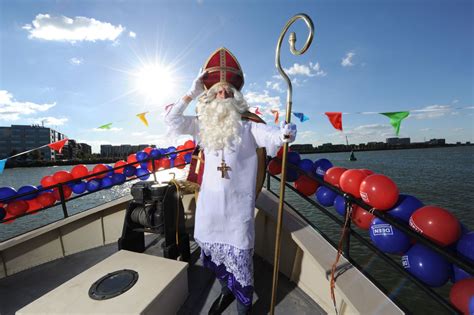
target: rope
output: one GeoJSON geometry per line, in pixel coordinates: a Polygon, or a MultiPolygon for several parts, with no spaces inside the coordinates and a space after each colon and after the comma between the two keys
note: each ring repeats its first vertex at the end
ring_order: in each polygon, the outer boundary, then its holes
{"type": "Polygon", "coordinates": [[[347,235],[347,226],[350,221],[352,212],[352,204],[346,200],[346,207],[345,220],[344,224],[342,228],[341,236],[339,240],[336,258],[332,266],[331,270],[330,283],[330,287],[331,299],[332,299],[336,315],[338,314],[335,295],[335,281],[336,283],[335,274],[337,265],[342,254],[343,241],[347,235]]]}

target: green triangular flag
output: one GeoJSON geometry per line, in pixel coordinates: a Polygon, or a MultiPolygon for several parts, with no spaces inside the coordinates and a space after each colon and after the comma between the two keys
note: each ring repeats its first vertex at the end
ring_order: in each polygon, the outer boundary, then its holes
{"type": "Polygon", "coordinates": [[[403,112],[398,112],[380,113],[390,118],[390,124],[395,128],[395,132],[397,136],[399,135],[400,125],[401,125],[401,121],[409,116],[409,111],[401,111],[403,112]]]}
{"type": "Polygon", "coordinates": [[[111,127],[112,123],[108,123],[108,124],[103,125],[97,128],[100,129],[111,129],[111,127]]]}

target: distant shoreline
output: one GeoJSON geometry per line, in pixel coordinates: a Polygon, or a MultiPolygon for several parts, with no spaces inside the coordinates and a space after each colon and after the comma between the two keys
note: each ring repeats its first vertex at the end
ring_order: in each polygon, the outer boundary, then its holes
{"type": "Polygon", "coordinates": [[[421,149],[440,148],[456,147],[473,146],[474,144],[455,144],[433,145],[420,145],[386,145],[386,147],[365,147],[361,148],[355,145],[350,145],[343,148],[335,148],[319,149],[308,150],[295,148],[291,147],[291,150],[300,154],[330,153],[349,152],[353,151],[354,152],[374,151],[395,150],[421,149]]]}

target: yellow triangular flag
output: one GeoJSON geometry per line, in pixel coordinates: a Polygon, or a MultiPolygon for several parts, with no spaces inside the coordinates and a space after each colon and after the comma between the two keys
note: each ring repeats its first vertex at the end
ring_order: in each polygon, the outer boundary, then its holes
{"type": "Polygon", "coordinates": [[[136,115],[143,123],[144,124],[148,127],[148,122],[145,116],[148,112],[144,112],[136,115]]]}

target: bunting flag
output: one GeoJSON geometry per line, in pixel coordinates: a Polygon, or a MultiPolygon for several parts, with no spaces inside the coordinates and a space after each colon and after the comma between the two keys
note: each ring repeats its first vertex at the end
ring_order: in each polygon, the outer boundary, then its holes
{"type": "Polygon", "coordinates": [[[148,127],[148,125],[149,127],[148,122],[145,116],[148,112],[144,112],[136,115],[140,120],[141,121],[142,121],[145,126],[148,127]]]}
{"type": "Polygon", "coordinates": [[[112,127],[111,128],[112,124],[113,123],[109,123],[98,127],[98,129],[110,130],[112,127]]]}
{"type": "Polygon", "coordinates": [[[401,111],[403,112],[398,112],[380,113],[390,118],[390,124],[395,128],[395,132],[397,136],[399,135],[400,125],[401,125],[401,121],[409,116],[409,111],[401,111]]]}
{"type": "Polygon", "coordinates": [[[329,119],[330,122],[334,128],[338,130],[343,131],[342,122],[342,113],[340,112],[325,112],[325,114],[329,119]]]}
{"type": "Polygon", "coordinates": [[[255,111],[255,114],[259,115],[263,115],[262,114],[259,110],[258,106],[255,111]]]}
{"type": "Polygon", "coordinates": [[[48,148],[49,147],[54,150],[58,152],[58,153],[62,153],[61,152],[65,144],[66,144],[68,140],[67,138],[53,143],[48,144],[48,148]]]}
{"type": "Polygon", "coordinates": [[[271,112],[274,116],[274,120],[275,124],[278,124],[279,122],[279,112],[280,111],[271,109],[271,112]]]}
{"type": "Polygon", "coordinates": [[[304,122],[308,120],[309,120],[309,116],[308,118],[304,113],[301,113],[293,112],[293,115],[297,117],[300,121],[300,122],[304,122]]]}
{"type": "Polygon", "coordinates": [[[2,174],[5,167],[5,166],[7,159],[2,159],[4,160],[0,160],[0,174],[2,174]]]}

